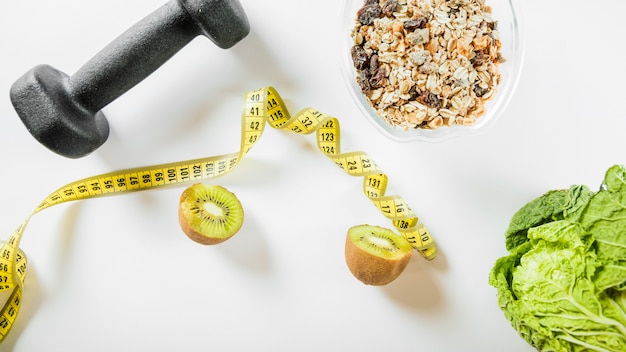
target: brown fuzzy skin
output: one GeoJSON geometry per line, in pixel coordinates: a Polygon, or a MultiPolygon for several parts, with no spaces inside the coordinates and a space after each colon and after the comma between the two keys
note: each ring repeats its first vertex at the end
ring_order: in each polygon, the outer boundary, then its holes
{"type": "Polygon", "coordinates": [[[412,250],[402,257],[396,260],[383,258],[373,255],[358,247],[350,240],[349,236],[346,236],[345,257],[348,268],[355,277],[366,285],[382,286],[390,283],[396,279],[404,270],[408,264],[412,255],[412,250]]]}

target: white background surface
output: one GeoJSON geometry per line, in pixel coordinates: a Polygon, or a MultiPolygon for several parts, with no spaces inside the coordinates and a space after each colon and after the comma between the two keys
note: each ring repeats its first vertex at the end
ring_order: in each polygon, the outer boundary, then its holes
{"type": "Polygon", "coordinates": [[[35,64],[46,63],[70,74],[131,25],[164,3],[160,0],[62,1],[4,1],[0,9],[0,113],[2,124],[0,131],[0,233],[6,238],[49,192],[79,178],[121,169],[237,151],[241,100],[244,92],[267,85],[275,85],[293,112],[309,105],[341,119],[344,151],[365,150],[390,177],[390,193],[402,194],[438,240],[440,257],[429,263],[416,254],[401,277],[386,287],[368,287],[353,279],[343,261],[345,230],[359,223],[390,225],[360,192],[361,180],[347,175],[316,151],[314,139],[268,129],[258,144],[232,173],[215,181],[236,193],[244,205],[247,217],[241,231],[229,241],[211,248],[195,244],[182,235],[176,220],[176,207],[181,188],[136,193],[58,205],[34,216],[21,243],[30,263],[20,316],[0,351],[347,351],[532,351],[503,317],[487,279],[494,260],[505,254],[503,234],[511,215],[526,202],[548,190],[583,183],[596,189],[610,165],[624,162],[626,120],[624,102],[626,75],[623,45],[625,3],[613,0],[560,2],[523,1],[526,45],[525,67],[517,91],[504,115],[493,127],[478,136],[437,143],[399,144],[386,139],[362,118],[339,75],[335,39],[339,4],[334,0],[303,1],[243,0],[253,32],[232,50],[220,50],[205,38],[195,39],[154,74],[104,109],[113,130],[107,143],[88,157],[74,160],[58,156],[38,144],[25,129],[10,104],[8,93],[12,83],[35,64]]]}

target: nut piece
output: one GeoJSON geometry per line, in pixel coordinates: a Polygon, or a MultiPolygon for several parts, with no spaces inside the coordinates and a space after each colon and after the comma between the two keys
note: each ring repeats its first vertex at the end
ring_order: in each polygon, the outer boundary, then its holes
{"type": "Polygon", "coordinates": [[[398,126],[406,130],[411,128],[432,129],[455,125],[467,126],[474,124],[479,117],[485,113],[485,102],[493,97],[501,80],[499,64],[505,62],[501,54],[501,44],[496,22],[491,17],[491,8],[485,4],[485,0],[367,0],[359,11],[351,34],[354,41],[352,54],[360,87],[377,114],[392,126],[398,126]]]}

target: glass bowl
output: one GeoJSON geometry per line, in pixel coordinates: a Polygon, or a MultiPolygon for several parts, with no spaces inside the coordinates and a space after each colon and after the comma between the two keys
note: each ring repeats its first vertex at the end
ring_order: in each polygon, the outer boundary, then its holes
{"type": "Polygon", "coordinates": [[[400,142],[427,141],[443,141],[455,137],[474,134],[483,130],[494,123],[503,113],[515,90],[521,73],[524,55],[524,44],[522,34],[523,28],[518,0],[486,0],[486,4],[492,8],[492,19],[498,22],[498,30],[502,46],[500,50],[506,61],[499,64],[501,79],[494,94],[485,104],[485,113],[476,119],[474,124],[467,126],[458,125],[444,126],[436,129],[414,128],[405,129],[401,127],[391,125],[378,115],[362,92],[356,79],[357,71],[352,61],[351,50],[354,43],[351,34],[354,27],[358,10],[363,6],[364,0],[340,0],[340,64],[343,77],[354,100],[365,117],[383,134],[393,140],[400,142]]]}

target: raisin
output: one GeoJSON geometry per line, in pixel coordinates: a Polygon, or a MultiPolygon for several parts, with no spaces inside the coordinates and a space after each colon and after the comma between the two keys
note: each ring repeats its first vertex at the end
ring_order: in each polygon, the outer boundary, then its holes
{"type": "Polygon", "coordinates": [[[388,0],[386,4],[383,6],[381,10],[383,15],[387,17],[392,17],[393,13],[397,11],[399,5],[397,0],[388,0]]]}
{"type": "Polygon", "coordinates": [[[429,92],[423,96],[423,103],[429,107],[438,109],[442,106],[442,102],[440,98],[435,94],[431,93],[433,92],[429,92]]]}
{"type": "Polygon", "coordinates": [[[387,73],[385,67],[380,67],[374,71],[371,76],[369,81],[371,89],[375,89],[381,87],[383,82],[384,78],[386,78],[387,73]]]}
{"type": "Polygon", "coordinates": [[[351,54],[353,62],[354,65],[356,69],[361,70],[366,69],[368,66],[370,61],[370,57],[369,56],[363,47],[356,45],[354,45],[351,49],[351,54]]]}
{"type": "Polygon", "coordinates": [[[381,16],[382,11],[381,8],[378,4],[367,4],[361,8],[357,13],[358,18],[359,22],[363,25],[369,25],[373,23],[374,19],[382,17],[381,16]]]}
{"type": "Polygon", "coordinates": [[[408,95],[409,93],[409,100],[416,100],[420,97],[420,93],[417,87],[417,85],[413,85],[409,90],[408,95]]]}
{"type": "Polygon", "coordinates": [[[373,54],[370,59],[369,64],[369,70],[372,75],[379,67],[379,58],[377,54],[373,54]]]}
{"type": "Polygon", "coordinates": [[[371,89],[370,80],[370,76],[369,72],[365,71],[361,71],[357,79],[357,83],[358,83],[363,93],[365,94],[369,93],[371,89]]]}
{"type": "Polygon", "coordinates": [[[427,128],[428,121],[424,121],[420,123],[415,125],[414,128],[416,129],[423,128],[427,128]]]}
{"type": "Polygon", "coordinates": [[[470,61],[474,67],[480,66],[488,60],[488,55],[487,55],[482,51],[474,51],[474,56],[470,61]]]}
{"type": "Polygon", "coordinates": [[[482,88],[477,84],[473,86],[473,90],[477,97],[483,97],[485,94],[489,92],[489,89],[487,88],[482,88]]]}
{"type": "Polygon", "coordinates": [[[404,29],[409,32],[419,28],[419,29],[423,29],[427,23],[428,21],[426,17],[422,16],[421,16],[414,19],[411,19],[404,22],[404,29]]]}

